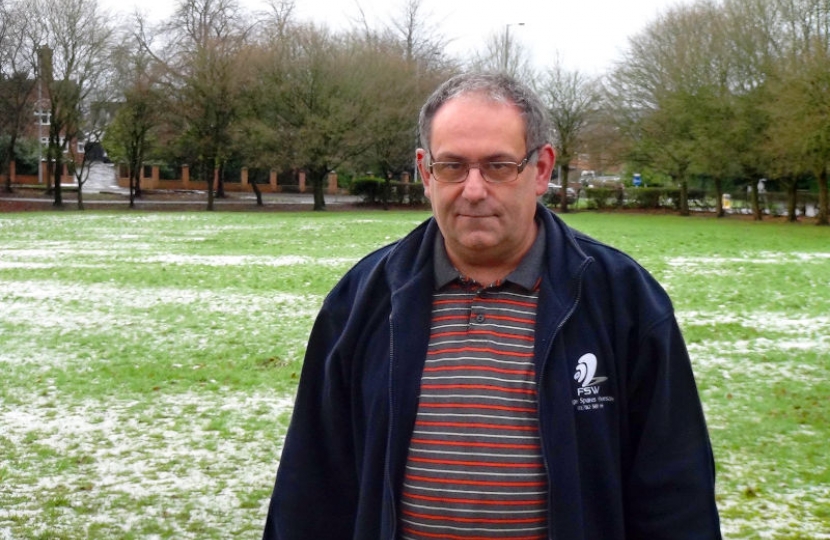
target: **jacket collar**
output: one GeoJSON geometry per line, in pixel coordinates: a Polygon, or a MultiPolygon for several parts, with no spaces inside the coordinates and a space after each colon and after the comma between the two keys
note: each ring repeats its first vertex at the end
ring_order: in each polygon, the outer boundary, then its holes
{"type": "MultiPolygon", "coordinates": [[[[554,302],[562,307],[573,302],[575,294],[573,287],[577,287],[585,265],[593,260],[580,247],[573,230],[558,217],[542,205],[537,204],[536,218],[544,232],[545,249],[542,262],[543,274],[543,281],[554,297],[554,302]]],[[[440,234],[435,218],[431,217],[397,243],[389,255],[388,262],[388,274],[392,291],[402,288],[413,278],[427,270],[432,281],[430,290],[435,287],[434,262],[434,247],[436,239],[440,234]]]]}

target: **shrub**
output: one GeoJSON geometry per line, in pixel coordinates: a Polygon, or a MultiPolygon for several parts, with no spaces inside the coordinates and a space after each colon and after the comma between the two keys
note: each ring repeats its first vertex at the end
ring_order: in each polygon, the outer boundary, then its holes
{"type": "Polygon", "coordinates": [[[351,183],[349,190],[350,194],[363,197],[363,202],[369,204],[383,203],[385,191],[388,187],[388,203],[403,205],[407,203],[413,206],[420,206],[425,204],[424,187],[422,183],[406,183],[395,180],[387,182],[378,177],[367,176],[355,178],[351,183]]]}
{"type": "Polygon", "coordinates": [[[547,206],[559,206],[561,202],[559,192],[554,192],[551,190],[547,190],[543,196],[543,203],[547,206]]]}
{"type": "Polygon", "coordinates": [[[621,188],[590,188],[585,190],[586,197],[588,201],[588,207],[592,209],[606,209],[610,207],[620,208],[623,204],[624,190],[621,188]]]}
{"type": "Polygon", "coordinates": [[[413,206],[423,206],[427,204],[427,200],[425,196],[425,192],[424,183],[419,182],[409,184],[409,191],[408,196],[409,200],[409,204],[413,206]]]}
{"type": "Polygon", "coordinates": [[[643,209],[655,209],[660,208],[664,189],[655,187],[640,187],[628,190],[625,192],[627,199],[627,205],[634,208],[643,209]]]}
{"type": "MultiPolygon", "coordinates": [[[[17,141],[15,152],[16,154],[16,174],[21,175],[38,175],[38,170],[39,159],[38,148],[39,144],[37,140],[33,139],[23,139],[17,141]]],[[[4,136],[0,141],[0,162],[5,159],[6,147],[8,143],[8,136],[4,136]]]]}
{"type": "Polygon", "coordinates": [[[355,177],[350,186],[350,194],[360,196],[362,196],[365,203],[373,204],[381,200],[384,187],[384,180],[380,178],[372,176],[355,177]]]}
{"type": "Polygon", "coordinates": [[[181,178],[181,168],[176,166],[172,166],[168,163],[164,163],[159,166],[159,179],[164,180],[177,180],[181,178]]]}
{"type": "Polygon", "coordinates": [[[660,207],[668,207],[674,210],[679,210],[680,206],[680,189],[677,187],[669,187],[665,188],[662,188],[662,193],[660,199],[660,207]]]}

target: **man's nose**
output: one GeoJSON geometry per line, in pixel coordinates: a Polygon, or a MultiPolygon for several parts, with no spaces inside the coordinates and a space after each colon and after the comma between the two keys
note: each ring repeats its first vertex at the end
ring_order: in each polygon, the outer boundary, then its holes
{"type": "Polygon", "coordinates": [[[487,193],[487,183],[483,176],[479,167],[475,166],[470,168],[464,184],[463,196],[469,200],[480,200],[486,197],[487,193]]]}

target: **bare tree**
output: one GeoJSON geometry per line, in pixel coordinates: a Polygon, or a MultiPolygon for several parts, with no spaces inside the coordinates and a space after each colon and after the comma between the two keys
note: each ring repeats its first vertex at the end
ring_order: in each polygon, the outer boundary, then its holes
{"type": "Polygon", "coordinates": [[[700,126],[708,120],[696,112],[702,109],[701,101],[712,94],[712,87],[721,88],[727,83],[728,73],[724,72],[725,63],[719,62],[712,43],[715,5],[702,1],[693,5],[675,7],[660,16],[641,33],[631,38],[623,61],[618,64],[611,76],[607,87],[618,114],[620,125],[631,141],[631,156],[641,162],[649,163],[659,170],[671,176],[680,188],[679,210],[681,215],[689,215],[688,182],[705,149],[700,146],[708,131],[700,126]]]}
{"type": "Polygon", "coordinates": [[[179,139],[179,150],[187,154],[196,166],[197,175],[207,183],[207,210],[214,210],[214,196],[224,196],[223,171],[229,157],[232,127],[239,119],[240,96],[247,82],[243,76],[248,73],[247,44],[252,31],[252,23],[245,17],[236,0],[181,0],[173,17],[165,26],[165,39],[156,47],[149,43],[144,44],[157,61],[165,67],[165,81],[178,118],[170,118],[184,134],[179,139]]]}
{"type": "Polygon", "coordinates": [[[828,184],[828,167],[830,163],[830,75],[830,4],[821,0],[773,0],[780,14],[781,24],[779,28],[783,35],[783,53],[776,60],[772,75],[771,90],[774,96],[769,109],[773,120],[770,125],[769,147],[788,160],[790,176],[795,176],[805,168],[812,173],[818,182],[819,198],[817,222],[821,225],[830,225],[830,196],[828,184]]]}
{"type": "Polygon", "coordinates": [[[504,72],[516,78],[533,83],[537,75],[531,63],[529,50],[520,42],[510,30],[511,26],[519,26],[510,24],[505,26],[503,30],[487,37],[484,42],[483,49],[476,52],[471,62],[472,67],[479,70],[504,72]]]}
{"type": "Polygon", "coordinates": [[[289,129],[300,136],[300,144],[293,145],[297,150],[297,162],[305,165],[311,177],[314,194],[314,210],[325,209],[323,184],[328,173],[349,160],[366,153],[374,143],[372,132],[364,128],[377,111],[377,105],[365,91],[367,79],[374,75],[367,57],[366,49],[360,41],[348,36],[332,36],[328,31],[311,26],[298,29],[289,79],[285,80],[280,93],[280,114],[289,129]]]}
{"type": "Polygon", "coordinates": [[[774,102],[770,109],[772,120],[769,129],[769,137],[766,148],[777,158],[778,171],[790,189],[789,215],[791,220],[795,220],[796,179],[806,173],[813,175],[819,184],[818,224],[828,225],[828,166],[830,162],[830,75],[830,53],[818,42],[813,47],[793,55],[789,62],[782,62],[777,70],[775,79],[771,86],[774,102]]]}
{"type": "Polygon", "coordinates": [[[448,41],[438,30],[439,25],[432,20],[432,15],[424,12],[422,0],[406,0],[386,32],[376,34],[367,30],[365,36],[366,46],[374,51],[367,54],[378,60],[369,84],[376,103],[383,104],[374,116],[372,130],[375,134],[375,142],[369,156],[372,168],[377,168],[387,183],[383,192],[385,206],[388,202],[391,178],[406,170],[415,175],[417,171],[414,160],[418,109],[435,86],[456,68],[444,54],[448,41]]]}
{"type": "Polygon", "coordinates": [[[35,75],[36,60],[27,38],[31,21],[26,15],[26,5],[22,2],[9,2],[0,0],[0,134],[5,142],[0,170],[6,174],[5,191],[12,192],[11,163],[15,161],[17,141],[21,134],[25,133],[25,126],[33,121],[41,122],[40,116],[34,118],[30,107],[37,82],[35,75]]]}
{"type": "Polygon", "coordinates": [[[443,52],[446,48],[448,40],[436,30],[440,27],[431,19],[431,14],[424,13],[422,0],[406,0],[397,16],[392,19],[391,26],[395,36],[403,45],[406,62],[410,64],[419,61],[429,63],[443,56],[443,52]]]}
{"type": "Polygon", "coordinates": [[[539,90],[548,107],[548,112],[555,131],[555,143],[557,158],[561,172],[560,211],[567,212],[568,207],[567,194],[569,170],[572,160],[577,156],[591,122],[596,115],[600,101],[600,82],[594,78],[587,76],[578,71],[570,71],[557,59],[556,64],[543,75],[539,84],[539,90]]]}
{"type": "Polygon", "coordinates": [[[146,32],[145,22],[142,16],[137,16],[136,23],[137,33],[121,38],[121,45],[114,49],[114,79],[113,86],[120,95],[118,99],[119,105],[105,138],[105,148],[116,160],[126,161],[129,178],[129,208],[135,208],[135,199],[141,197],[141,186],[140,181],[143,164],[152,146],[154,129],[158,127],[166,110],[160,80],[163,68],[142,44],[153,42],[146,32]]]}
{"type": "Polygon", "coordinates": [[[42,40],[36,45],[41,54],[41,77],[48,90],[51,118],[47,156],[49,162],[48,175],[54,179],[54,206],[62,206],[61,176],[64,162],[63,154],[72,142],[85,137],[81,130],[84,108],[94,91],[98,88],[107,69],[108,52],[113,31],[109,25],[107,12],[99,8],[97,0],[33,0],[32,11],[36,26],[43,29],[42,40]]]}
{"type": "Polygon", "coordinates": [[[736,116],[736,127],[728,146],[735,151],[734,161],[738,166],[737,179],[749,188],[752,213],[757,221],[763,217],[758,190],[758,179],[769,173],[772,162],[770,153],[766,147],[770,122],[769,106],[771,98],[768,85],[776,58],[780,58],[783,48],[780,13],[773,0],[724,0],[719,25],[728,38],[728,53],[727,60],[730,64],[728,85],[733,95],[733,106],[736,116]]]}

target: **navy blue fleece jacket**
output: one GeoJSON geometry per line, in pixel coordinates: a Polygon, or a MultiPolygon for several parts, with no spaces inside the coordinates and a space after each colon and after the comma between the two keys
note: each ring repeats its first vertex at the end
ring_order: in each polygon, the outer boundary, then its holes
{"type": "MultiPolygon", "coordinates": [[[[570,229],[557,216],[540,206],[536,215],[546,232],[546,256],[538,306],[535,351],[541,439],[549,483],[549,528],[551,540],[716,539],[721,538],[714,492],[714,465],[710,442],[687,351],[668,296],[656,281],[627,255],[570,229]]],[[[416,416],[420,379],[428,345],[433,285],[433,241],[439,230],[432,218],[404,238],[367,256],[350,270],[326,298],[310,335],[292,419],[283,448],[263,540],[395,540],[397,533],[397,507],[410,437],[416,416]]]]}

